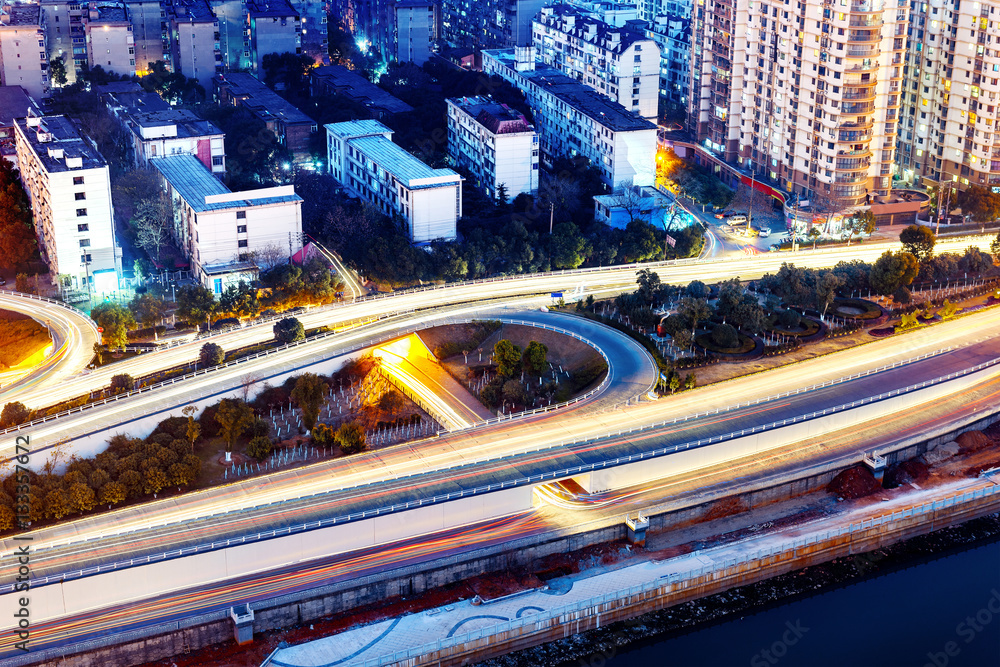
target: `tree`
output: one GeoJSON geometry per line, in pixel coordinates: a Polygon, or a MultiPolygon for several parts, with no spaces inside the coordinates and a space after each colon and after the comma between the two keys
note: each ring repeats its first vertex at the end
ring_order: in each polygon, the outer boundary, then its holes
{"type": "Polygon", "coordinates": [[[220,345],[210,342],[206,342],[201,348],[199,354],[199,361],[202,366],[207,368],[221,364],[224,360],[226,354],[220,345]]]}
{"type": "Polygon", "coordinates": [[[273,332],[276,341],[283,344],[288,344],[305,339],[305,334],[304,328],[299,320],[293,317],[289,317],[279,320],[273,327],[273,332]]]}
{"type": "Polygon", "coordinates": [[[501,393],[504,401],[512,405],[519,404],[523,404],[526,400],[524,388],[520,381],[512,378],[506,381],[502,386],[501,393]]]}
{"type": "Polygon", "coordinates": [[[154,341],[157,337],[155,327],[165,316],[167,308],[166,304],[162,299],[152,294],[146,293],[136,295],[129,304],[128,307],[134,318],[145,327],[152,327],[154,332],[154,341]]]}
{"type": "Polygon", "coordinates": [[[218,306],[213,294],[210,290],[201,285],[188,285],[180,288],[177,292],[177,307],[176,316],[189,324],[197,326],[207,322],[210,326],[212,317],[218,306]]]}
{"type": "Polygon", "coordinates": [[[959,193],[958,202],[962,209],[963,213],[970,215],[974,221],[982,224],[996,220],[1000,215],[1000,193],[995,193],[989,188],[974,185],[959,193]]]}
{"type": "Polygon", "coordinates": [[[706,298],[709,294],[709,290],[703,281],[693,280],[688,285],[686,289],[688,296],[698,299],[701,298],[706,298]]]}
{"type": "Polygon", "coordinates": [[[501,376],[508,377],[512,376],[520,369],[522,356],[520,348],[509,341],[505,339],[500,339],[494,346],[494,362],[497,364],[498,372],[501,376]]]}
{"type": "Polygon", "coordinates": [[[969,277],[978,278],[993,268],[993,258],[988,254],[981,252],[978,247],[972,246],[967,248],[965,252],[958,262],[958,270],[962,272],[965,277],[969,277]]]}
{"type": "Polygon", "coordinates": [[[591,246],[587,239],[581,234],[579,228],[571,222],[562,222],[555,225],[550,241],[553,267],[559,269],[575,269],[584,263],[591,252],[591,246]]]}
{"type": "Polygon", "coordinates": [[[689,349],[693,344],[694,340],[691,331],[685,328],[671,335],[674,346],[680,349],[689,349]]]}
{"type": "Polygon", "coordinates": [[[192,469],[188,466],[178,462],[170,465],[167,471],[169,479],[171,484],[178,487],[186,486],[194,480],[194,475],[192,469]]]}
{"type": "Polygon", "coordinates": [[[214,419],[220,427],[221,434],[226,443],[226,453],[230,453],[237,438],[241,436],[245,430],[253,422],[253,412],[247,404],[235,399],[223,399],[219,402],[214,419]]]}
{"type": "Polygon", "coordinates": [[[844,218],[844,228],[847,233],[848,246],[855,235],[870,235],[875,231],[876,223],[876,218],[873,212],[869,209],[861,209],[844,218]]]}
{"type": "Polygon", "coordinates": [[[64,55],[59,56],[49,60],[49,73],[51,82],[58,87],[65,86],[68,80],[66,67],[65,64],[64,55]]]}
{"type": "Polygon", "coordinates": [[[19,425],[29,420],[31,412],[23,403],[15,401],[5,404],[0,415],[0,428],[7,428],[19,425]]]}
{"type": "Polygon", "coordinates": [[[71,510],[64,492],[60,489],[52,489],[45,497],[46,516],[50,518],[60,519],[70,513],[71,510]]]}
{"type": "Polygon", "coordinates": [[[911,292],[906,286],[899,286],[893,294],[893,300],[898,304],[905,305],[911,303],[911,292]]]}
{"type": "Polygon", "coordinates": [[[655,272],[648,269],[643,269],[637,272],[637,281],[638,286],[637,293],[647,305],[653,304],[660,292],[662,285],[659,275],[655,272]]]}
{"type": "Polygon", "coordinates": [[[360,424],[356,421],[352,421],[344,424],[339,427],[334,435],[334,439],[343,453],[348,455],[358,453],[364,451],[366,447],[365,434],[360,424]]]}
{"type": "Polygon", "coordinates": [[[662,252],[662,247],[658,239],[658,234],[656,228],[644,221],[636,219],[628,223],[625,229],[620,250],[622,256],[621,259],[626,263],[642,262],[654,258],[662,252]]]}
{"type": "Polygon", "coordinates": [[[1000,258],[1000,231],[991,243],[990,248],[993,258],[1000,258]]]}
{"type": "Polygon", "coordinates": [[[916,257],[920,262],[925,262],[931,258],[936,241],[936,238],[933,232],[929,227],[921,225],[910,225],[900,233],[900,239],[904,251],[909,253],[916,257]]]}
{"type": "Polygon", "coordinates": [[[530,341],[524,350],[522,356],[522,363],[525,371],[532,375],[540,376],[548,368],[547,355],[548,349],[546,345],[536,341],[530,341]]]}
{"type": "Polygon", "coordinates": [[[37,245],[32,222],[32,208],[24,190],[17,170],[10,161],[0,159],[0,267],[10,270],[25,268],[33,256],[37,245]]]}
{"type": "Polygon", "coordinates": [[[79,513],[86,512],[92,509],[96,503],[96,498],[94,490],[87,484],[78,482],[71,485],[67,494],[67,499],[72,511],[79,513]]]}
{"type": "Polygon", "coordinates": [[[127,332],[136,327],[136,322],[130,310],[122,305],[110,302],[97,304],[91,311],[91,317],[98,325],[104,329],[102,336],[103,342],[111,349],[119,349],[127,346],[127,332]]]}
{"type": "Polygon", "coordinates": [[[256,317],[261,311],[257,290],[245,281],[240,281],[239,285],[229,285],[220,296],[219,309],[223,312],[238,318],[243,319],[256,317]]]}
{"type": "Polygon", "coordinates": [[[201,429],[200,424],[196,421],[194,416],[197,412],[197,407],[193,405],[183,407],[182,412],[187,417],[187,424],[185,434],[190,444],[192,455],[194,452],[194,445],[200,434],[201,429]]]}
{"type": "Polygon", "coordinates": [[[679,389],[681,385],[681,379],[678,373],[671,373],[670,378],[669,376],[668,384],[671,394],[675,393],[679,389]]]}
{"type": "Polygon", "coordinates": [[[876,293],[887,296],[892,294],[901,286],[906,286],[912,283],[919,270],[919,263],[915,256],[905,251],[895,253],[887,251],[873,264],[870,276],[871,287],[876,293]]]}
{"type": "Polygon", "coordinates": [[[107,352],[107,346],[103,345],[100,341],[93,343],[92,349],[96,357],[98,366],[103,363],[103,353],[107,352]]]}
{"type": "Polygon", "coordinates": [[[100,488],[99,499],[100,504],[105,504],[111,506],[124,502],[127,497],[127,492],[125,487],[122,483],[115,481],[110,481],[100,488]]]}
{"type": "Polygon", "coordinates": [[[258,436],[249,441],[246,451],[248,455],[259,461],[264,460],[271,453],[272,447],[271,440],[265,436],[258,436]]]}
{"type": "Polygon", "coordinates": [[[821,318],[825,317],[828,308],[833,302],[836,297],[837,290],[843,286],[845,282],[844,278],[831,271],[818,271],[814,273],[815,306],[820,312],[821,318]]]}
{"type": "Polygon", "coordinates": [[[678,306],[678,314],[686,320],[691,328],[692,337],[694,335],[699,322],[708,318],[711,314],[711,309],[705,299],[697,299],[689,297],[682,298],[678,306]]]}
{"type": "Polygon", "coordinates": [[[143,476],[143,490],[147,493],[155,494],[168,485],[169,481],[165,472],[158,467],[149,467],[143,476]]]}
{"type": "Polygon", "coordinates": [[[170,234],[169,229],[169,211],[168,204],[162,191],[157,189],[158,196],[140,202],[130,223],[136,234],[136,245],[141,248],[159,265],[161,257],[161,249],[167,242],[170,234]]]}
{"type": "Polygon", "coordinates": [[[327,385],[320,377],[312,373],[305,373],[299,376],[291,393],[291,397],[297,404],[302,412],[302,421],[307,431],[311,431],[318,419],[321,408],[325,404],[327,385]]]}

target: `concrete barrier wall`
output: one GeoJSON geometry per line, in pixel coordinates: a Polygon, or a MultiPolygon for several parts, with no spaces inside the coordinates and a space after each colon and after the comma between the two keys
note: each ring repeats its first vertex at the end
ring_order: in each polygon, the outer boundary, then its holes
{"type": "MultiPolygon", "coordinates": [[[[531,509],[532,488],[526,486],[452,501],[296,534],[94,575],[31,589],[32,615],[35,623],[55,619],[93,609],[107,608],[125,602],[155,597],[169,597],[170,593],[184,591],[204,585],[373,546],[390,544],[406,538],[488,520],[531,509]]],[[[0,596],[0,609],[15,609],[17,593],[0,596]]],[[[17,621],[8,615],[0,617],[0,631],[15,627],[17,621]]]]}
{"type": "Polygon", "coordinates": [[[775,449],[821,437],[825,434],[886,416],[913,410],[919,406],[960,392],[983,382],[1000,376],[1000,366],[993,366],[971,374],[904,394],[813,419],[755,433],[718,443],[703,446],[629,464],[593,471],[590,475],[588,490],[592,492],[624,488],[720,464],[731,460],[759,455],[775,449]]]}

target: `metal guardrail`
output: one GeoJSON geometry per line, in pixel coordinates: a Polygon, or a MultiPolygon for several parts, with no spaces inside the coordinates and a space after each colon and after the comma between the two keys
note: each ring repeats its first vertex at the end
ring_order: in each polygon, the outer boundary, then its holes
{"type": "Polygon", "coordinates": [[[18,297],[46,302],[69,310],[85,318],[91,324],[96,334],[98,326],[90,316],[82,311],[71,305],[61,301],[38,295],[20,292],[5,288],[0,288],[0,293],[18,297]]]}
{"type": "MultiPolygon", "coordinates": [[[[999,364],[1000,359],[994,359],[960,371],[905,387],[807,414],[685,443],[681,443],[626,456],[477,487],[348,514],[227,539],[150,555],[32,579],[31,586],[40,586],[198,553],[240,545],[370,518],[481,494],[522,486],[536,484],[615,466],[661,457],[677,452],[702,447],[848,410],[965,376],[999,364]]],[[[582,438],[558,445],[542,447],[521,454],[536,453],[569,444],[588,443],[675,423],[685,420],[670,420],[650,427],[621,430],[590,438],[582,438]]],[[[446,470],[458,470],[490,461],[497,461],[507,457],[495,456],[446,470]]],[[[409,475],[392,477],[393,482],[407,480],[429,473],[413,473],[409,475]]],[[[201,519],[210,519],[243,512],[237,510],[205,516],[201,519]]],[[[384,483],[380,481],[350,488],[360,490],[384,483]]],[[[302,500],[328,495],[328,491],[298,498],[302,500]]],[[[0,594],[12,592],[12,584],[0,586],[0,594]]],[[[280,501],[258,507],[264,509],[285,504],[280,501]]],[[[125,536],[144,531],[128,531],[118,536],[125,536]]],[[[702,414],[719,414],[718,410],[702,414]]]]}
{"type": "MultiPolygon", "coordinates": [[[[362,663],[366,667],[380,667],[399,663],[454,647],[525,629],[519,636],[537,631],[546,623],[564,622],[564,617],[609,606],[620,607],[629,604],[634,598],[659,596],[664,588],[679,590],[680,583],[771,559],[780,561],[788,557],[794,557],[797,550],[829,541],[838,537],[865,531],[903,519],[930,513],[946,508],[995,495],[1000,493],[1000,486],[993,486],[973,490],[904,510],[897,511],[837,529],[814,533],[802,539],[785,541],[770,547],[724,559],[698,568],[663,576],[653,581],[600,595],[537,613],[506,621],[386,655],[369,658],[362,663]]],[[[698,551],[700,556],[724,551],[729,546],[721,545],[698,551]]]]}

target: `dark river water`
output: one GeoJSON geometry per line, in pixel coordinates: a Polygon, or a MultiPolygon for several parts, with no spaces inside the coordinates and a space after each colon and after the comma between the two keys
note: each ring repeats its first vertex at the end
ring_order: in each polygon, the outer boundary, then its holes
{"type": "Polygon", "coordinates": [[[592,655],[566,664],[587,667],[749,666],[760,667],[783,665],[816,667],[881,666],[898,665],[922,667],[1000,667],[1000,539],[929,561],[915,563],[905,569],[797,600],[680,635],[675,634],[653,637],[618,648],[612,656],[592,655]]]}

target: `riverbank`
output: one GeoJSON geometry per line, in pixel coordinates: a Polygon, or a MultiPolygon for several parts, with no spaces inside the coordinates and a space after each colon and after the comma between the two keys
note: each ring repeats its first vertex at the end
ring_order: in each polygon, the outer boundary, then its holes
{"type": "MultiPolygon", "coordinates": [[[[786,605],[792,602],[857,584],[950,556],[964,550],[1000,542],[1000,514],[993,514],[870,552],[841,558],[778,576],[767,580],[688,602],[567,638],[484,661],[482,667],[573,667],[603,665],[617,655],[622,665],[629,663],[622,652],[635,650],[681,635],[705,629],[715,625],[786,605]]],[[[983,591],[985,602],[988,590],[983,591]]]]}

